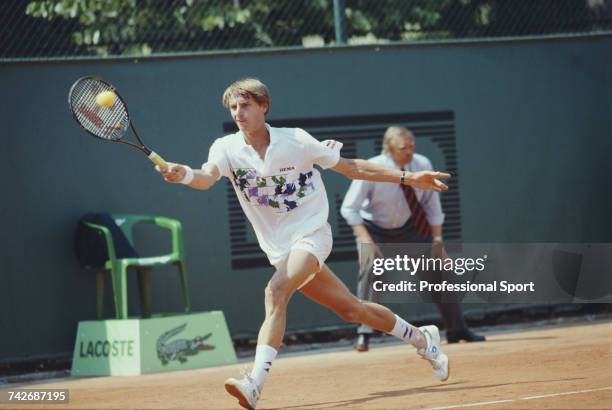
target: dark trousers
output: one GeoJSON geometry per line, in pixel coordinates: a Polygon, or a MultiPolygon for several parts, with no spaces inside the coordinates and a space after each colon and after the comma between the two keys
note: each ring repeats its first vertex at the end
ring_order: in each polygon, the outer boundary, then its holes
{"type": "MultiPolygon", "coordinates": [[[[412,228],[410,219],[402,228],[392,229],[384,229],[368,221],[364,220],[364,224],[374,242],[378,244],[393,243],[426,243],[423,239],[418,236],[416,231],[412,228]]],[[[464,318],[461,303],[451,301],[442,303],[443,294],[432,295],[432,301],[436,301],[436,305],[442,317],[445,330],[460,331],[468,329],[464,318]]],[[[374,292],[372,286],[374,279],[374,275],[370,274],[370,267],[360,267],[358,275],[357,294],[357,298],[378,303],[378,293],[374,292]]],[[[366,325],[361,325],[358,329],[358,333],[362,334],[371,333],[375,331],[366,325]]]]}

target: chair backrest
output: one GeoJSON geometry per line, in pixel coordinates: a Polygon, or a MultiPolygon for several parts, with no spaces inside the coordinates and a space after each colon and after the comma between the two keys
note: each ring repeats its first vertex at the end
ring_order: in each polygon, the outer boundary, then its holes
{"type": "Polygon", "coordinates": [[[135,249],[134,235],[134,226],[140,223],[146,223],[153,224],[171,231],[171,242],[172,252],[167,255],[171,255],[176,258],[182,259],[184,254],[181,223],[177,220],[160,216],[116,213],[118,214],[112,214],[112,217],[118,227],[134,249],[135,249]]]}
{"type": "Polygon", "coordinates": [[[132,214],[125,214],[115,213],[111,215],[116,224],[121,230],[132,246],[135,246],[134,241],[134,226],[142,222],[148,222],[155,223],[155,217],[153,216],[132,214]]]}
{"type": "Polygon", "coordinates": [[[113,215],[106,213],[93,213],[85,215],[79,220],[75,237],[76,243],[76,251],[77,257],[82,266],[89,269],[102,267],[106,261],[110,256],[110,252],[107,247],[112,245],[114,249],[112,254],[119,258],[137,258],[138,254],[134,248],[130,236],[125,235],[125,231],[118,226],[115,221],[113,215]],[[103,238],[108,235],[113,239],[109,242],[103,238]],[[100,229],[105,229],[107,233],[103,233],[100,229]]]}

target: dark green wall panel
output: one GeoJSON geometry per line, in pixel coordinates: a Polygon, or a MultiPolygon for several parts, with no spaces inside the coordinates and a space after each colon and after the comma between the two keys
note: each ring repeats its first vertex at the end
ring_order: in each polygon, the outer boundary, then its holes
{"type": "MultiPolygon", "coordinates": [[[[76,221],[84,213],[98,211],[156,214],[179,218],[184,224],[194,310],[224,310],[234,336],[255,333],[263,317],[263,290],[271,268],[231,269],[226,182],[205,193],[163,183],[142,154],[118,145],[96,141],[80,131],[68,113],[65,99],[69,86],[79,75],[96,74],[115,84],[127,100],[134,122],[147,142],[168,159],[199,166],[206,158],[209,144],[221,135],[229,116],[219,102],[226,85],[243,76],[257,76],[269,85],[272,93],[271,121],[439,112],[451,112],[458,168],[461,235],[464,241],[611,241],[610,166],[612,114],[612,36],[544,40],[370,47],[131,60],[1,63],[0,86],[4,98],[0,108],[5,164],[1,181],[3,233],[1,243],[3,265],[0,292],[0,359],[71,351],[78,320],[95,318],[95,278],[78,267],[73,252],[73,234],[76,221]]],[[[291,303],[289,328],[293,330],[339,324],[339,320],[300,297],[291,303]]],[[[153,276],[153,302],[155,311],[180,310],[181,295],[177,277],[170,269],[153,276]]],[[[354,289],[354,261],[332,262],[330,265],[354,289]]],[[[349,182],[327,172],[328,192],[332,200],[343,193],[349,182]]],[[[443,153],[426,137],[417,139],[420,147],[442,168],[443,153]]],[[[397,305],[398,310],[409,317],[432,313],[431,306],[397,305]]],[[[374,155],[373,139],[354,145],[359,156],[374,155]]],[[[135,279],[130,279],[131,313],[139,312],[135,279]]],[[[157,240],[144,231],[140,236],[144,245],[153,249],[157,240]]],[[[332,206],[331,220],[337,230],[339,222],[332,206]]]]}

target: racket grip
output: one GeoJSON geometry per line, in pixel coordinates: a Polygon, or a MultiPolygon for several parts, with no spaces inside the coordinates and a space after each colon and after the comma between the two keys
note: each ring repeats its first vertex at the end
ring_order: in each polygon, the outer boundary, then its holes
{"type": "Polygon", "coordinates": [[[149,159],[160,168],[160,169],[165,170],[169,167],[166,161],[160,156],[156,153],[152,151],[151,152],[148,156],[149,159]]]}

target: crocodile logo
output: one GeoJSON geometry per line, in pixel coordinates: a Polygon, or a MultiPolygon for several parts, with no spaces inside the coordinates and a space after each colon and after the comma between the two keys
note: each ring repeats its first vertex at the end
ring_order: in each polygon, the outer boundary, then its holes
{"type": "Polygon", "coordinates": [[[187,362],[187,357],[196,355],[203,350],[210,350],[215,349],[215,346],[203,342],[211,337],[212,333],[190,339],[178,339],[170,341],[170,339],[182,332],[186,328],[187,323],[165,332],[157,339],[156,348],[159,359],[164,366],[170,362],[177,360],[181,363],[187,362]]]}

